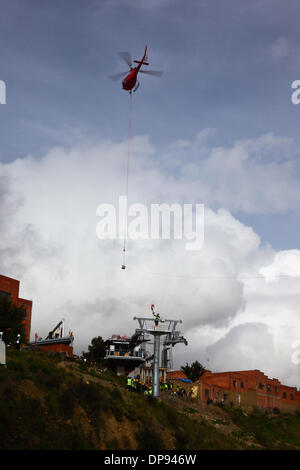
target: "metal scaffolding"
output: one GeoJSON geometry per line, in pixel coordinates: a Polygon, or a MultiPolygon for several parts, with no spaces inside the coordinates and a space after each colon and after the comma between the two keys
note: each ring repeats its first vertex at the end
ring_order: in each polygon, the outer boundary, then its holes
{"type": "Polygon", "coordinates": [[[159,366],[160,362],[160,353],[161,337],[164,337],[163,347],[172,346],[178,343],[188,344],[186,339],[176,329],[177,324],[183,322],[180,320],[166,320],[151,318],[134,317],[133,319],[138,321],[139,325],[135,332],[138,335],[144,336],[146,334],[152,335],[154,338],[153,373],[152,383],[153,397],[159,398],[160,386],[159,366]]]}

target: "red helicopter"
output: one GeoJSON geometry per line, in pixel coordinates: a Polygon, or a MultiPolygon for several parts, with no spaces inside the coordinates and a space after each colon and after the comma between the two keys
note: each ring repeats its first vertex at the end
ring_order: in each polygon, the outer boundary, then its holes
{"type": "Polygon", "coordinates": [[[122,82],[122,88],[132,94],[132,89],[134,92],[138,89],[139,85],[137,78],[138,72],[151,75],[159,77],[163,74],[163,71],[145,70],[141,70],[141,65],[149,65],[147,57],[147,47],[146,45],[144,55],[141,61],[134,60],[133,62],[137,63],[139,65],[135,67],[132,66],[132,61],[131,56],[129,52],[120,52],[119,54],[127,64],[130,68],[130,70],[125,72],[119,73],[109,77],[113,80],[117,80],[121,78],[125,75],[127,75],[122,82]]]}

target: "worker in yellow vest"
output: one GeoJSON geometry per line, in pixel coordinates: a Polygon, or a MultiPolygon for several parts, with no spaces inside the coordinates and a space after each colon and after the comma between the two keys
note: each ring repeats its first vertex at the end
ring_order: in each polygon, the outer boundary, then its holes
{"type": "Polygon", "coordinates": [[[131,377],[128,377],[127,380],[127,387],[128,391],[130,391],[131,393],[132,389],[132,381],[131,377]]]}

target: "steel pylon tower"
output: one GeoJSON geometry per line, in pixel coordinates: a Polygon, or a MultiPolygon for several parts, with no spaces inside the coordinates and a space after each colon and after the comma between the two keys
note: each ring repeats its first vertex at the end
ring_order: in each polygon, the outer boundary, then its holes
{"type": "Polygon", "coordinates": [[[180,343],[188,344],[186,339],[176,329],[177,324],[183,322],[180,320],[166,320],[151,318],[134,317],[133,319],[138,321],[140,327],[135,330],[137,335],[151,334],[154,338],[154,348],[153,371],[152,386],[153,384],[153,397],[159,398],[160,386],[159,366],[160,362],[160,343],[161,337],[165,336],[164,345],[173,345],[180,343]]]}

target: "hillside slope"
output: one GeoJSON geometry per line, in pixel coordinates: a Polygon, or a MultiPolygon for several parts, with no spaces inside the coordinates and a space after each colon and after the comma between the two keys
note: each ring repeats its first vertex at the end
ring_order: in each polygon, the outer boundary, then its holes
{"type": "Polygon", "coordinates": [[[300,449],[300,417],[283,415],[269,416],[259,413],[246,414],[236,409],[223,410],[217,407],[204,405],[179,398],[173,399],[168,392],[164,393],[160,401],[148,398],[141,394],[127,392],[124,378],[109,372],[104,372],[70,361],[63,361],[61,357],[28,351],[9,351],[7,357],[7,368],[0,367],[0,449],[105,450],[166,450],[237,449],[300,449]]]}

